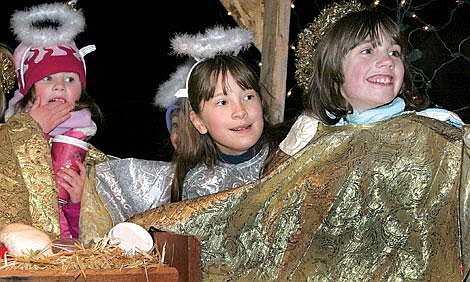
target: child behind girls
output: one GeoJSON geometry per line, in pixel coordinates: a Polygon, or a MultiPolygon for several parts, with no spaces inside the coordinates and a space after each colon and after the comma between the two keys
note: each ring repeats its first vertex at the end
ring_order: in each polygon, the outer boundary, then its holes
{"type": "MultiPolygon", "coordinates": [[[[46,232],[57,234],[57,219],[49,217],[55,208],[49,204],[56,204],[57,196],[53,194],[56,185],[65,189],[69,196],[68,201],[59,201],[59,221],[61,238],[78,238],[81,201],[87,175],[85,167],[81,162],[76,162],[80,171],[75,171],[69,166],[64,166],[55,172],[54,183],[51,179],[52,173],[47,163],[52,153],[43,151],[45,141],[49,141],[58,134],[87,140],[96,133],[96,126],[92,119],[102,117],[99,108],[85,90],[86,82],[84,55],[94,50],[94,46],[78,50],[73,40],[76,34],[82,31],[84,27],[83,15],[79,12],[72,10],[67,4],[40,4],[27,10],[15,12],[12,18],[12,27],[17,37],[21,42],[14,53],[19,88],[10,101],[5,116],[7,121],[3,130],[10,133],[10,138],[16,138],[12,131],[14,127],[23,128],[23,132],[34,140],[34,129],[40,130],[43,140],[35,140],[37,157],[41,156],[37,171],[35,166],[28,167],[23,153],[29,158],[29,151],[23,152],[15,152],[20,160],[20,168],[24,179],[40,178],[40,184],[24,182],[25,186],[33,196],[29,202],[32,211],[31,218],[33,225],[43,226],[46,232]],[[48,24],[55,25],[51,28],[48,24]]],[[[28,223],[26,219],[21,218],[19,220],[28,223]]],[[[32,145],[28,144],[26,150],[32,145]]]]}

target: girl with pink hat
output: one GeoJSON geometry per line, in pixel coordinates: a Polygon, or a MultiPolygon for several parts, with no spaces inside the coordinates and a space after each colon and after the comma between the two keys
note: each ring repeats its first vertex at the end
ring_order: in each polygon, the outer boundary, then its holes
{"type": "Polygon", "coordinates": [[[85,142],[95,134],[97,128],[93,119],[101,118],[101,111],[86,91],[86,68],[84,56],[95,49],[93,45],[78,49],[74,41],[75,36],[85,29],[85,21],[82,12],[64,3],[36,5],[23,11],[16,11],[11,18],[12,29],[20,43],[13,53],[14,57],[18,88],[9,103],[5,115],[6,123],[0,128],[1,146],[5,154],[0,156],[1,164],[0,179],[5,179],[3,187],[7,201],[1,205],[8,204],[8,208],[1,208],[0,217],[2,224],[18,221],[34,225],[55,236],[78,239],[82,198],[87,180],[87,171],[84,164],[78,161],[76,170],[72,169],[73,164],[58,166],[51,166],[54,160],[51,156],[50,143],[55,136],[62,135],[85,142]],[[58,196],[59,189],[64,189],[66,197],[58,196]]]}

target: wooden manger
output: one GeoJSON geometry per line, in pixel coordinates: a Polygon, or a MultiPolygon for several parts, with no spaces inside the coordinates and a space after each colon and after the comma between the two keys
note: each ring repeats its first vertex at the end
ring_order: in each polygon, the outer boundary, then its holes
{"type": "Polygon", "coordinates": [[[141,266],[133,268],[95,269],[70,270],[54,269],[47,268],[36,270],[0,269],[0,281],[40,281],[47,282],[70,281],[102,281],[125,282],[148,281],[162,281],[166,282],[175,281],[200,281],[200,244],[198,239],[193,236],[185,235],[181,235],[165,232],[152,232],[153,237],[158,250],[164,257],[163,262],[156,267],[155,264],[148,266],[141,266]],[[162,250],[165,245],[165,251],[162,250]]]}

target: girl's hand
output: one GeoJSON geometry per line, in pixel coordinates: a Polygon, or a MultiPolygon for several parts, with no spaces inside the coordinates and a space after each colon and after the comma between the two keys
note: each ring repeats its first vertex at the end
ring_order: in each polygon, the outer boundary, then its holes
{"type": "Polygon", "coordinates": [[[34,120],[40,125],[44,133],[48,133],[58,126],[60,124],[66,120],[71,116],[70,112],[73,110],[73,106],[69,103],[55,102],[51,102],[41,105],[40,97],[36,97],[36,99],[29,113],[34,120]]]}
{"type": "Polygon", "coordinates": [[[84,165],[80,161],[76,161],[76,164],[79,168],[79,173],[69,167],[61,168],[56,174],[56,180],[57,184],[64,188],[68,192],[70,196],[70,202],[77,203],[81,202],[81,200],[84,189],[86,177],[86,169],[84,165]]]}

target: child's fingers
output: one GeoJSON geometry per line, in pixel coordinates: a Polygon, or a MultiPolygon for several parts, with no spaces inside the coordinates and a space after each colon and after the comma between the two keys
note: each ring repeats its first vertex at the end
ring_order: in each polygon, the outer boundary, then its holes
{"type": "Polygon", "coordinates": [[[65,182],[69,185],[67,186],[74,186],[75,183],[76,185],[76,179],[80,177],[73,169],[67,168],[63,168],[57,172],[58,180],[60,181],[65,182]]]}
{"type": "Polygon", "coordinates": [[[80,174],[74,170],[70,168],[63,168],[57,172],[57,176],[58,176],[57,180],[58,184],[62,187],[69,193],[71,202],[76,203],[81,201],[81,199],[84,187],[85,178],[80,174]]]}
{"type": "Polygon", "coordinates": [[[59,124],[69,118],[71,114],[70,115],[71,110],[72,112],[73,106],[67,103],[53,102],[54,103],[49,103],[45,106],[50,114],[52,120],[59,124]]]}
{"type": "Polygon", "coordinates": [[[79,170],[79,175],[83,178],[87,177],[86,176],[86,169],[84,164],[80,161],[76,160],[76,165],[78,166],[79,170]]]}

